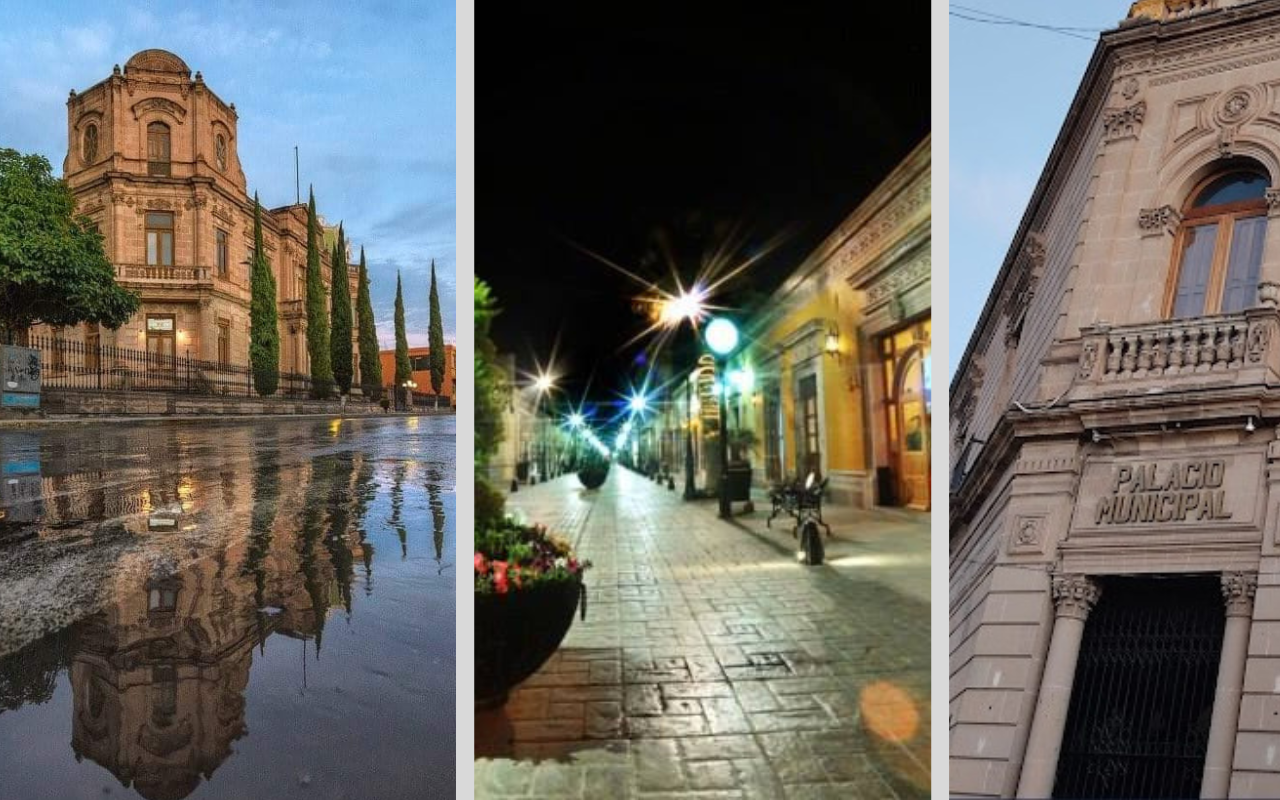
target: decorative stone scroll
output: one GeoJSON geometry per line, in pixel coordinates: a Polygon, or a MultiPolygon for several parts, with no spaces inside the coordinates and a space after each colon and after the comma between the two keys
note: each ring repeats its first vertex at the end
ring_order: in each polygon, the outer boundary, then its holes
{"type": "Polygon", "coordinates": [[[1156,235],[1163,233],[1175,234],[1181,221],[1181,215],[1176,209],[1169,205],[1165,205],[1157,208],[1140,210],[1139,214],[1138,223],[1144,237],[1156,235]]]}
{"type": "Polygon", "coordinates": [[[1055,603],[1057,616],[1085,620],[1101,597],[1101,588],[1097,582],[1085,575],[1068,573],[1054,575],[1052,582],[1052,596],[1055,603]]]}
{"type": "Polygon", "coordinates": [[[973,361],[968,366],[958,385],[955,400],[955,418],[956,422],[954,439],[957,447],[962,446],[967,437],[976,410],[977,396],[982,384],[984,376],[984,371],[980,362],[973,361]]]}
{"type": "Polygon", "coordinates": [[[1010,554],[1039,554],[1042,550],[1044,520],[1043,516],[1019,516],[1014,520],[1014,525],[1009,537],[1008,548],[1010,554]]]}
{"type": "Polygon", "coordinates": [[[1273,187],[1265,190],[1264,196],[1268,209],[1268,217],[1280,216],[1280,187],[1273,187]]]}
{"type": "Polygon", "coordinates": [[[183,106],[173,101],[159,97],[151,97],[142,100],[132,106],[132,110],[136,120],[146,113],[161,113],[169,115],[181,123],[188,112],[183,106]]]}
{"type": "Polygon", "coordinates": [[[1127,107],[1106,109],[1103,113],[1104,137],[1106,142],[1111,142],[1127,138],[1137,138],[1140,132],[1142,123],[1145,117],[1146,109],[1146,101],[1140,101],[1127,107]]]}
{"type": "Polygon", "coordinates": [[[1024,243],[1020,258],[1015,268],[1016,277],[1005,291],[1002,301],[1008,321],[1006,329],[1006,347],[1013,348],[1018,345],[1027,313],[1038,287],[1039,282],[1042,276],[1047,252],[1043,234],[1039,233],[1030,233],[1024,243]]]}
{"type": "Polygon", "coordinates": [[[1257,573],[1247,572],[1226,572],[1221,575],[1221,588],[1226,607],[1226,617],[1237,616],[1252,617],[1253,603],[1256,592],[1258,578],[1257,573]]]}

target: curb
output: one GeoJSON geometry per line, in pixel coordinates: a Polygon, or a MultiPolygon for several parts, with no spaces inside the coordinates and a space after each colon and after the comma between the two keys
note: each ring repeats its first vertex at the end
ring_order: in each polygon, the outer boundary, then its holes
{"type": "Polygon", "coordinates": [[[344,415],[336,413],[270,414],[240,414],[145,416],[82,416],[46,417],[31,419],[0,419],[0,430],[18,428],[84,426],[98,424],[153,424],[198,422],[202,423],[217,422],[238,422],[273,419],[283,421],[301,419],[334,419],[352,420],[371,419],[375,420],[420,417],[443,416],[456,416],[456,412],[426,410],[419,413],[352,414],[344,415]]]}

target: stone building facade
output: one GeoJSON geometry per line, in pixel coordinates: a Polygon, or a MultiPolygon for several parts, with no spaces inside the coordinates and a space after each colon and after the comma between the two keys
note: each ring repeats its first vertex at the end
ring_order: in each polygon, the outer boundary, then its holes
{"type": "MultiPolygon", "coordinates": [[[[68,149],[62,170],[80,211],[98,228],[120,284],[141,294],[142,308],[116,332],[86,324],[77,330],[38,331],[52,336],[170,356],[237,365],[248,364],[250,262],[253,250],[253,202],[238,155],[238,115],[234,106],[223,101],[177,56],[161,49],[139,51],[107,78],[82,92],[72,91],[67,103],[68,149]]],[[[307,209],[303,203],[263,211],[264,246],[277,283],[281,372],[307,374],[305,291],[307,209]]],[[[323,277],[327,292],[330,280],[329,253],[334,232],[328,229],[321,251],[323,277]]],[[[349,273],[351,297],[357,297],[358,270],[349,273]]]]}
{"type": "Polygon", "coordinates": [[[812,472],[828,479],[828,493],[833,502],[866,508],[877,505],[930,509],[931,391],[931,137],[925,137],[778,287],[761,313],[738,321],[746,345],[727,362],[723,380],[717,378],[715,359],[704,353],[693,370],[673,380],[665,363],[651,382],[664,392],[646,435],[661,470],[683,476],[687,448],[692,450],[697,486],[714,490],[719,481],[719,412],[716,386],[726,385],[730,450],[752,462],[754,482],[762,488],[812,472]]]}
{"type": "Polygon", "coordinates": [[[1280,797],[1280,456],[1280,221],[1280,95],[1280,0],[1141,0],[1118,26],[1103,33],[950,388],[950,791],[957,796],[1280,797]]]}

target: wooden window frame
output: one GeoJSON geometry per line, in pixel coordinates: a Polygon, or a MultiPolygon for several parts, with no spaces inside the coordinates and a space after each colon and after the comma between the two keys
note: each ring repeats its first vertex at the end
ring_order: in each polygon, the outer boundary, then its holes
{"type": "Polygon", "coordinates": [[[215,228],[215,261],[218,277],[229,280],[230,276],[229,250],[230,244],[230,234],[226,231],[220,228],[215,228]]]}
{"type": "Polygon", "coordinates": [[[144,214],[144,257],[148,266],[174,266],[176,262],[176,217],[172,212],[146,210],[144,214]],[[156,250],[156,260],[153,264],[150,259],[150,237],[152,233],[157,233],[156,250]],[[153,214],[169,217],[169,226],[153,225],[150,218],[153,214]],[[164,251],[162,236],[167,233],[169,240],[170,263],[165,263],[163,259],[164,251]]]}
{"type": "Polygon", "coordinates": [[[147,124],[146,133],[146,152],[149,176],[172,177],[171,167],[172,159],[172,130],[168,124],[158,121],[153,121],[147,124]],[[153,130],[157,135],[162,128],[165,145],[161,154],[153,153],[152,146],[153,130]],[[153,155],[161,155],[163,158],[153,158],[153,155]]]}
{"type": "Polygon", "coordinates": [[[1190,193],[1174,242],[1171,267],[1163,301],[1163,317],[1167,320],[1174,320],[1174,310],[1190,235],[1193,229],[1212,224],[1218,224],[1206,287],[1204,307],[1197,316],[1210,316],[1220,314],[1226,281],[1232,242],[1236,221],[1268,216],[1268,209],[1265,197],[1227,203],[1198,208],[1193,207],[1195,200],[1214,182],[1233,174],[1255,174],[1269,180],[1261,169],[1235,168],[1216,172],[1202,180],[1190,193]]]}

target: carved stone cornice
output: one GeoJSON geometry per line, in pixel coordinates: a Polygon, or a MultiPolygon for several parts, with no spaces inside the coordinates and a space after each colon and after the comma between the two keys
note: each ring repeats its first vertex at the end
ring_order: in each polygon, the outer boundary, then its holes
{"type": "Polygon", "coordinates": [[[1052,582],[1052,596],[1055,604],[1056,616],[1085,620],[1101,596],[1101,588],[1097,582],[1085,575],[1068,573],[1054,575],[1052,582]]]}
{"type": "Polygon", "coordinates": [[[1030,305],[1035,295],[1042,275],[1047,253],[1043,233],[1031,233],[1025,239],[1016,269],[1017,275],[1015,280],[1007,284],[1002,302],[1007,318],[1006,335],[1005,340],[1006,346],[1012,348],[1018,345],[1026,316],[1030,305]]]}
{"type": "Polygon", "coordinates": [[[1169,205],[1165,205],[1157,208],[1147,209],[1141,209],[1139,213],[1138,224],[1143,236],[1151,236],[1166,233],[1172,234],[1176,232],[1181,220],[1181,215],[1176,209],[1169,205]]]}
{"type": "Polygon", "coordinates": [[[1237,616],[1252,617],[1254,598],[1256,594],[1258,575],[1252,572],[1226,572],[1221,575],[1221,587],[1226,609],[1226,617],[1237,616]]]}
{"type": "Polygon", "coordinates": [[[978,393],[982,385],[984,377],[984,370],[981,362],[975,361],[970,363],[957,386],[954,401],[954,417],[956,421],[954,439],[956,446],[960,447],[967,438],[976,409],[978,393]]]}
{"type": "Polygon", "coordinates": [[[1146,101],[1140,101],[1126,107],[1104,109],[1103,114],[1104,137],[1106,142],[1111,142],[1127,138],[1137,138],[1140,132],[1142,123],[1145,117],[1146,109],[1146,101]]]}

